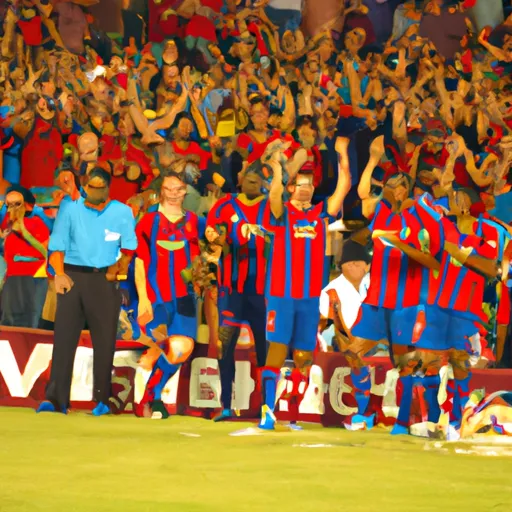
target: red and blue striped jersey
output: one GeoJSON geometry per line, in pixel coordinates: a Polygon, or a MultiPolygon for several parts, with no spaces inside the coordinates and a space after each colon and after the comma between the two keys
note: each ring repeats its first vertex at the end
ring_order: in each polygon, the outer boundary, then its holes
{"type": "MultiPolygon", "coordinates": [[[[430,282],[430,270],[406,255],[400,250],[387,243],[385,239],[375,238],[370,276],[370,285],[365,302],[370,305],[391,309],[396,309],[415,306],[426,303],[430,282]]],[[[402,241],[416,249],[425,250],[426,245],[435,257],[439,257],[442,241],[430,233],[428,227],[424,226],[415,206],[398,213],[392,211],[390,203],[385,200],[381,200],[371,221],[369,228],[373,232],[382,230],[399,234],[402,241]]]]}
{"type": "Polygon", "coordinates": [[[144,262],[148,297],[152,304],[166,303],[189,294],[189,286],[182,277],[181,272],[190,267],[194,258],[200,254],[199,240],[204,236],[205,221],[194,213],[188,212],[175,222],[170,221],[163,213],[157,211],[146,213],[138,223],[136,229],[138,244],[136,256],[144,262]]]}
{"type": "Polygon", "coordinates": [[[249,240],[242,235],[241,229],[244,224],[254,224],[262,226],[268,222],[269,209],[267,207],[267,200],[263,195],[251,201],[243,194],[228,195],[218,201],[209,212],[207,220],[207,226],[226,234],[226,250],[222,253],[218,266],[218,283],[229,290],[236,289],[239,293],[263,295],[265,290],[267,264],[266,257],[266,239],[262,237],[251,236],[249,240]]]}
{"type": "Polygon", "coordinates": [[[500,262],[504,259],[504,255],[508,245],[512,238],[509,232],[500,224],[486,214],[483,214],[478,217],[473,227],[475,234],[490,243],[495,250],[492,257],[500,262]]]}
{"type": "MultiPolygon", "coordinates": [[[[476,321],[482,320],[482,305],[486,283],[486,278],[480,274],[463,265],[452,257],[447,251],[443,250],[442,254],[440,271],[431,271],[431,285],[429,291],[427,304],[451,310],[476,321]]],[[[487,258],[496,258],[495,252],[492,246],[475,231],[476,235],[464,235],[450,219],[433,210],[432,206],[426,196],[422,196],[417,203],[417,210],[423,222],[429,225],[429,234],[441,238],[445,242],[451,243],[460,248],[473,248],[472,254],[487,258]]]]}
{"type": "MultiPolygon", "coordinates": [[[[475,228],[475,233],[483,238],[489,243],[494,250],[492,257],[500,263],[510,260],[510,245],[512,237],[507,229],[487,214],[479,215],[475,228]]],[[[508,267],[505,271],[506,275],[504,281],[496,284],[498,301],[497,305],[497,314],[496,318],[497,324],[504,325],[508,324],[510,320],[510,312],[511,308],[509,283],[508,276],[508,267]]]]}
{"type": "MultiPolygon", "coordinates": [[[[482,275],[461,264],[452,258],[448,253],[444,251],[441,267],[436,280],[437,286],[433,287],[432,293],[429,298],[429,304],[435,304],[442,308],[453,310],[477,321],[481,318],[482,308],[486,278],[482,275]]],[[[474,248],[473,254],[485,257],[492,257],[492,248],[480,238],[472,235],[467,236],[461,234],[453,222],[443,217],[441,224],[446,241],[456,244],[462,248],[474,248]]]]}
{"type": "Polygon", "coordinates": [[[294,207],[289,201],[284,206],[283,215],[277,220],[270,211],[268,224],[263,226],[272,233],[271,247],[267,277],[266,296],[275,297],[301,299],[320,297],[321,291],[328,282],[330,266],[329,258],[326,254],[327,246],[327,227],[329,222],[334,220],[327,212],[327,202],[322,202],[306,210],[300,210],[294,207]]]}

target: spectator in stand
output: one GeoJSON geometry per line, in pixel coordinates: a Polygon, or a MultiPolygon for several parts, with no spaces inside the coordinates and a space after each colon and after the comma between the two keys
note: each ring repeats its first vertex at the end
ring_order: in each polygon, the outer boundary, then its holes
{"type": "Polygon", "coordinates": [[[47,246],[50,235],[50,230],[43,220],[34,212],[35,198],[30,191],[20,186],[12,186],[7,190],[5,203],[7,212],[0,226],[4,240],[4,254],[6,265],[6,281],[2,291],[2,310],[1,325],[9,326],[38,328],[38,326],[47,291],[46,266],[47,246]]]}

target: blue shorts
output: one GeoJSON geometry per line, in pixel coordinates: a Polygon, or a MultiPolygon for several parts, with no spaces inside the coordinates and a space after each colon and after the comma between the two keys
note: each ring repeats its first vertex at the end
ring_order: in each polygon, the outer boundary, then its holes
{"type": "Polygon", "coordinates": [[[467,349],[468,343],[467,337],[474,335],[478,330],[474,325],[473,321],[455,316],[450,310],[442,309],[436,306],[416,306],[394,310],[362,304],[357,321],[352,329],[352,335],[376,341],[386,339],[395,345],[410,346],[420,349],[430,350],[467,349]],[[421,310],[425,313],[425,327],[419,340],[412,344],[414,326],[421,310]]]}
{"type": "Polygon", "coordinates": [[[461,317],[449,312],[450,319],[447,337],[447,344],[448,348],[458,350],[463,350],[471,353],[472,351],[471,344],[469,339],[480,331],[476,325],[473,319],[461,317]]]}
{"type": "Polygon", "coordinates": [[[352,335],[365,339],[375,341],[379,341],[383,339],[390,341],[391,334],[390,327],[390,320],[393,310],[378,307],[366,304],[363,303],[359,310],[358,316],[351,330],[352,335]]]}
{"type": "Polygon", "coordinates": [[[366,304],[363,303],[359,311],[358,317],[351,330],[353,335],[364,339],[375,341],[386,340],[394,345],[411,346],[416,346],[419,348],[430,348],[424,345],[423,339],[443,339],[438,337],[437,327],[437,323],[428,323],[420,340],[416,344],[412,345],[413,331],[419,311],[419,307],[414,307],[399,309],[389,309],[366,304]]]}
{"type": "Polygon", "coordinates": [[[318,327],[320,317],[319,308],[319,298],[299,299],[294,299],[271,297],[267,297],[267,315],[266,332],[267,340],[271,342],[287,345],[295,350],[314,351],[316,347],[318,327]]]}
{"type": "MultiPolygon", "coordinates": [[[[425,310],[426,326],[418,342],[412,346],[423,349],[432,350],[448,350],[452,349],[461,350],[470,350],[470,345],[468,339],[478,331],[472,320],[456,316],[453,311],[435,306],[419,306],[415,308],[407,308],[406,316],[406,321],[408,325],[412,324],[414,327],[415,316],[420,307],[425,310]]],[[[397,342],[399,344],[407,344],[404,339],[404,343],[397,342]]]]}
{"type": "Polygon", "coordinates": [[[166,325],[168,330],[168,336],[183,336],[191,338],[195,340],[197,335],[196,301],[193,295],[181,298],[175,299],[169,302],[158,304],[153,306],[153,312],[154,318],[146,327],[147,334],[151,336],[151,330],[156,328],[161,325],[166,325]]]}

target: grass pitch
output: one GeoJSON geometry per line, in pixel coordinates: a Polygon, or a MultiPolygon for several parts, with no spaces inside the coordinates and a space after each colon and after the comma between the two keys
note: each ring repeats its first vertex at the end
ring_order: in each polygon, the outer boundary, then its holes
{"type": "Polygon", "coordinates": [[[0,408],[0,512],[48,511],[59,512],[147,511],[210,512],[278,511],[283,512],[403,512],[510,512],[512,508],[512,458],[454,454],[454,450],[439,451],[434,442],[408,437],[392,437],[386,431],[354,432],[306,425],[303,432],[275,432],[253,437],[233,437],[228,434],[251,425],[240,423],[215,423],[204,420],[175,416],[166,421],[151,421],[130,416],[97,418],[81,413],[62,415],[36,415],[32,410],[0,408]]]}

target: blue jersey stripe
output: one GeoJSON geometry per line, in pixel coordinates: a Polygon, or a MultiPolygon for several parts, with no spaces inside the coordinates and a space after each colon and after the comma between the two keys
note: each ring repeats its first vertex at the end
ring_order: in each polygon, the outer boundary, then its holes
{"type": "MultiPolygon", "coordinates": [[[[389,259],[392,248],[388,247],[384,247],[383,251],[382,262],[382,270],[383,274],[386,273],[389,266],[389,259]]],[[[379,296],[379,305],[382,307],[385,301],[387,292],[387,288],[385,280],[385,274],[381,278],[381,284],[379,296]]],[[[386,220],[385,227],[388,228],[393,218],[393,214],[390,214],[386,220]]],[[[373,231],[373,222],[377,217],[377,213],[380,208],[380,202],[377,208],[378,208],[370,226],[373,231]]]]}
{"type": "MultiPolygon", "coordinates": [[[[405,295],[405,286],[407,282],[407,276],[409,268],[409,258],[403,254],[401,254],[400,263],[400,269],[399,273],[397,294],[396,299],[395,308],[402,308],[405,295]]],[[[401,214],[400,217],[403,231],[407,228],[404,217],[401,214]]]]}
{"type": "MultiPolygon", "coordinates": [[[[162,297],[159,289],[156,276],[157,270],[157,257],[151,257],[150,260],[148,272],[149,274],[148,279],[155,293],[157,303],[163,303],[162,297]]],[[[159,229],[160,219],[160,214],[155,214],[151,232],[150,245],[150,255],[157,255],[157,238],[159,229]]]]}
{"type": "Polygon", "coordinates": [[[174,253],[173,251],[169,251],[169,275],[171,290],[171,294],[172,300],[176,300],[176,286],[174,277],[174,272],[175,262],[174,253]]]}
{"type": "Polygon", "coordinates": [[[304,260],[306,268],[304,270],[304,278],[303,297],[306,298],[310,296],[310,289],[311,273],[315,270],[311,268],[308,272],[308,267],[311,267],[311,238],[305,238],[304,240],[305,246],[304,251],[304,260]]]}
{"type": "Polygon", "coordinates": [[[420,304],[428,304],[428,297],[430,281],[431,270],[427,267],[423,266],[421,270],[422,274],[422,278],[420,294],[419,301],[420,304]]]}
{"type": "Polygon", "coordinates": [[[437,295],[435,299],[435,304],[437,304],[440,299],[441,295],[443,291],[443,287],[446,281],[446,279],[449,269],[451,262],[450,264],[450,260],[451,256],[447,255],[447,259],[445,264],[444,266],[443,273],[440,279],[439,283],[438,291],[437,295]]]}
{"type": "Polygon", "coordinates": [[[291,240],[289,216],[288,209],[283,214],[285,217],[285,227],[284,225],[285,233],[286,260],[285,265],[285,284],[284,297],[291,298],[292,280],[292,244],[291,240]]]}
{"type": "Polygon", "coordinates": [[[460,271],[455,284],[452,291],[448,308],[450,309],[454,309],[455,304],[460,293],[461,287],[464,280],[468,272],[467,268],[463,266],[460,271]]]}

